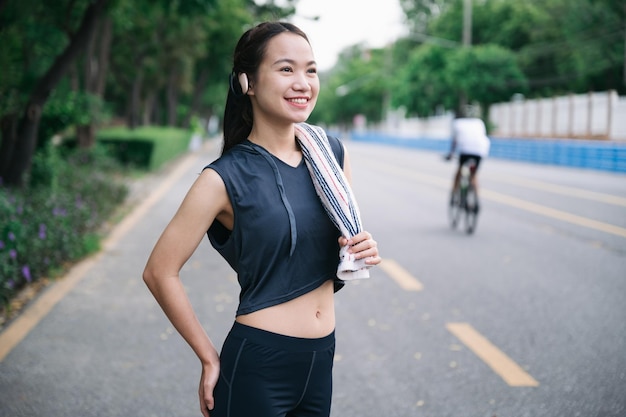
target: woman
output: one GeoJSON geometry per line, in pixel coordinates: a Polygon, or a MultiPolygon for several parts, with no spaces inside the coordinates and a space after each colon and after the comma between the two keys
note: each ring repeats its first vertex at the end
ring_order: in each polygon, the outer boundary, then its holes
{"type": "MultiPolygon", "coordinates": [[[[312,49],[305,34],[292,24],[273,22],[260,24],[244,33],[234,50],[234,64],[224,117],[224,147],[221,157],[205,168],[191,187],[177,212],[154,247],[143,274],[145,282],[171,322],[197,355],[202,366],[199,394],[202,414],[206,417],[328,416],[330,411],[335,320],[333,295],[342,284],[336,277],[339,248],[346,246],[352,255],[370,267],[380,262],[376,243],[365,230],[349,238],[342,236],[330,219],[315,192],[311,177],[304,163],[302,150],[295,137],[296,124],[306,121],[314,107],[319,91],[319,81],[312,49]],[[220,355],[200,324],[180,283],[179,272],[207,233],[212,244],[237,272],[241,287],[240,302],[233,326],[225,341],[220,355]]],[[[350,168],[344,148],[336,138],[329,138],[334,155],[349,180],[350,168]]]]}

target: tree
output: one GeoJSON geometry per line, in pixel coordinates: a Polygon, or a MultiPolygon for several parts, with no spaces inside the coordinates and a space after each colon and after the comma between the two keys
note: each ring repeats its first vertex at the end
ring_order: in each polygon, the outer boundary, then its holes
{"type": "Polygon", "coordinates": [[[78,146],[82,148],[89,148],[95,144],[95,124],[100,118],[103,112],[102,108],[104,100],[105,83],[109,65],[112,36],[112,22],[110,16],[103,16],[97,24],[88,41],[82,60],[78,60],[74,66],[74,71],[70,71],[71,83],[73,90],[85,99],[85,113],[84,122],[76,125],[76,134],[78,146]],[[80,71],[79,64],[82,64],[83,71],[80,71]]]}
{"type": "Polygon", "coordinates": [[[395,107],[404,106],[409,114],[424,116],[430,116],[438,109],[461,111],[459,97],[466,97],[469,103],[478,102],[484,111],[488,111],[490,104],[510,98],[513,93],[525,92],[526,82],[524,75],[517,65],[515,54],[511,51],[496,45],[483,45],[470,48],[444,48],[433,45],[423,45],[416,49],[407,62],[398,78],[393,102],[395,107]]]}
{"type": "Polygon", "coordinates": [[[461,48],[454,51],[446,65],[445,75],[447,83],[457,96],[464,96],[468,98],[468,103],[475,102],[479,103],[483,112],[483,116],[486,120],[490,104],[508,100],[515,93],[526,93],[526,80],[524,75],[517,64],[515,54],[511,51],[497,45],[482,45],[471,48],[461,48]]]}
{"type": "Polygon", "coordinates": [[[626,8],[622,0],[533,0],[534,4],[543,11],[542,20],[535,28],[532,41],[520,51],[520,60],[527,75],[532,89],[540,93],[553,91],[566,92],[582,92],[613,89],[626,93],[626,86],[624,77],[626,8]]]}
{"type": "Polygon", "coordinates": [[[394,107],[404,107],[409,115],[429,116],[438,108],[450,108],[454,106],[455,100],[452,87],[449,82],[451,77],[446,76],[447,67],[453,50],[434,45],[423,45],[413,51],[401,71],[394,89],[393,103],[394,107]]]}
{"type": "Polygon", "coordinates": [[[183,126],[189,126],[191,117],[203,114],[207,119],[219,110],[223,108],[226,96],[228,75],[231,70],[232,52],[243,28],[252,21],[252,16],[246,12],[241,0],[221,0],[206,18],[206,32],[205,53],[195,63],[195,82],[189,98],[189,109],[183,121],[183,126]],[[222,93],[216,94],[216,90],[222,93]]]}
{"type": "Polygon", "coordinates": [[[450,0],[400,0],[400,4],[407,19],[407,21],[412,32],[416,33],[427,34],[430,22],[442,14],[450,5],[450,0]]]}
{"type": "MultiPolygon", "coordinates": [[[[570,92],[584,92],[593,89],[626,91],[624,81],[624,28],[626,24],[626,11],[622,0],[473,0],[472,45],[497,44],[515,52],[520,67],[528,80],[530,95],[570,92]]],[[[462,29],[462,0],[448,0],[440,16],[429,19],[428,32],[433,36],[449,39],[461,39],[462,29]]]]}
{"type": "Polygon", "coordinates": [[[44,130],[48,135],[53,128],[64,128],[68,118],[58,117],[60,113],[83,102],[82,117],[73,121],[80,146],[93,145],[98,111],[106,105],[119,115],[126,113],[130,127],[142,123],[187,124],[194,113],[204,106],[209,113],[214,111],[215,99],[206,92],[226,88],[232,50],[243,29],[257,18],[280,18],[294,12],[293,0],[283,2],[267,1],[258,6],[254,0],[62,0],[54,2],[42,2],[38,0],[23,0],[12,2],[0,1],[0,134],[0,174],[5,184],[20,185],[29,169],[46,103],[54,89],[54,104],[44,122],[49,123],[44,130]]]}
{"type": "MultiPolygon", "coordinates": [[[[382,65],[377,68],[369,68],[371,79],[394,77],[391,97],[393,107],[404,107],[410,114],[424,116],[433,114],[442,109],[454,109],[460,106],[459,97],[467,96],[468,100],[481,103],[485,112],[493,101],[509,100],[513,93],[523,93],[527,96],[539,96],[563,93],[614,89],[622,93],[626,92],[625,42],[626,10],[623,0],[472,0],[472,46],[463,51],[460,47],[463,31],[463,0],[400,0],[412,34],[395,42],[392,72],[386,71],[382,65]]],[[[355,91],[349,99],[340,97],[335,99],[340,105],[328,103],[324,110],[316,111],[313,116],[324,114],[325,119],[334,117],[325,109],[334,109],[335,114],[341,115],[349,109],[350,114],[362,112],[372,103],[367,98],[355,99],[360,93],[355,91]]],[[[342,56],[328,82],[333,83],[341,76],[343,81],[333,86],[349,85],[348,74],[336,75],[339,70],[350,63],[353,56],[342,56]]],[[[358,68],[353,68],[351,75],[355,80],[368,77],[358,68]]],[[[329,96],[323,93],[320,98],[325,103],[329,96]]]]}
{"type": "MultiPolygon", "coordinates": [[[[2,143],[0,147],[0,175],[6,185],[19,186],[23,184],[24,176],[30,167],[37,139],[37,133],[42,110],[51,92],[63,77],[76,58],[86,47],[89,39],[98,21],[103,14],[108,0],[95,0],[86,4],[82,2],[70,2],[65,11],[68,16],[74,14],[79,16],[77,29],[73,29],[69,23],[66,29],[69,36],[69,40],[62,52],[55,57],[51,65],[38,75],[28,93],[20,110],[9,109],[9,113],[2,115],[2,143]]],[[[28,20],[32,22],[33,11],[40,12],[50,12],[46,5],[34,3],[31,10],[11,10],[15,18],[28,20]]],[[[12,22],[19,28],[20,20],[12,22]]],[[[27,72],[35,76],[36,72],[27,72]]]]}
{"type": "Polygon", "coordinates": [[[312,115],[311,121],[317,123],[350,125],[355,115],[364,115],[368,121],[376,122],[381,120],[384,116],[386,94],[389,90],[390,74],[385,71],[391,66],[386,63],[387,56],[385,49],[372,49],[366,48],[362,45],[355,45],[346,49],[342,52],[339,65],[321,82],[322,86],[316,109],[312,115]]]}
{"type": "Polygon", "coordinates": [[[116,110],[124,114],[130,127],[151,123],[187,126],[192,117],[199,112],[215,113],[215,99],[207,96],[206,91],[224,91],[219,100],[224,101],[234,46],[243,30],[258,18],[279,18],[293,12],[292,0],[288,1],[286,7],[276,6],[273,1],[258,5],[252,0],[198,0],[185,2],[169,0],[123,0],[115,14],[114,35],[115,53],[112,58],[111,81],[108,99],[114,102],[116,110]]]}

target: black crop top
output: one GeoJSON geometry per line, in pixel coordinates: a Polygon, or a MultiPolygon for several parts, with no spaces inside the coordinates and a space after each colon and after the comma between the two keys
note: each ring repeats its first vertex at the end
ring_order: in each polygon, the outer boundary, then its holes
{"type": "MultiPolygon", "coordinates": [[[[215,170],[223,179],[234,213],[234,228],[231,232],[216,220],[206,233],[212,245],[224,258],[236,272],[241,289],[237,315],[241,315],[286,302],[313,290],[328,280],[335,280],[335,291],[343,285],[336,277],[339,250],[338,239],[340,232],[330,219],[316,193],[304,157],[296,168],[280,160],[261,147],[249,141],[245,141],[230,150],[206,167],[215,170]]],[[[328,136],[333,151],[342,168],[344,156],[343,147],[339,139],[328,136]]]]}

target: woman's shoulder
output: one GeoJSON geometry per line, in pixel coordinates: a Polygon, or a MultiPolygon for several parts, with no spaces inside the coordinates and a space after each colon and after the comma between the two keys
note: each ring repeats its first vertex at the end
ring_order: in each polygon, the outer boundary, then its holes
{"type": "Polygon", "coordinates": [[[337,160],[342,168],[344,163],[344,155],[345,149],[341,140],[337,137],[333,135],[327,133],[327,137],[331,148],[337,160]]]}
{"type": "Polygon", "coordinates": [[[252,159],[254,153],[251,148],[244,143],[235,145],[235,146],[225,152],[216,159],[206,166],[205,168],[213,166],[218,167],[224,166],[235,163],[246,163],[251,157],[252,159]]]}

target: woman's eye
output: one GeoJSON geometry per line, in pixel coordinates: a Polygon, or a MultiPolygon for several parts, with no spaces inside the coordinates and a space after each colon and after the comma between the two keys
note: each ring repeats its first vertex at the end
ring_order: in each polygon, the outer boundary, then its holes
{"type": "Polygon", "coordinates": [[[279,71],[284,72],[292,72],[292,69],[289,67],[284,67],[279,71]]]}
{"type": "Polygon", "coordinates": [[[312,74],[316,74],[317,73],[317,69],[315,68],[310,68],[307,72],[312,74]]]}

